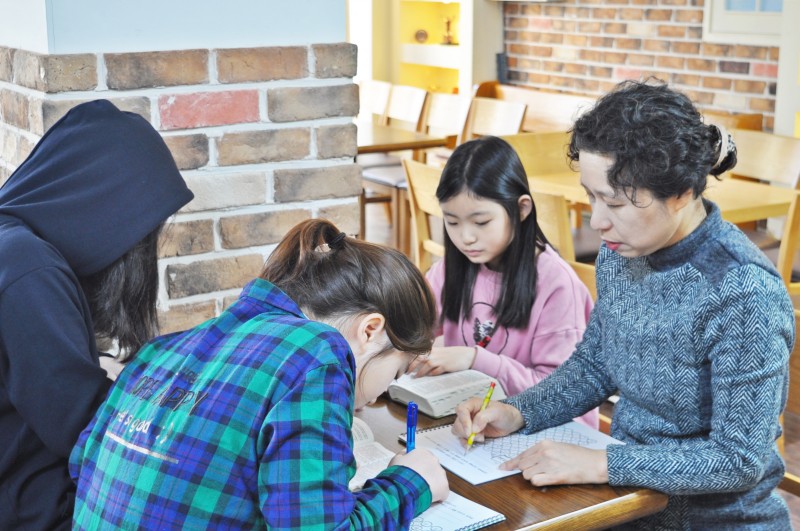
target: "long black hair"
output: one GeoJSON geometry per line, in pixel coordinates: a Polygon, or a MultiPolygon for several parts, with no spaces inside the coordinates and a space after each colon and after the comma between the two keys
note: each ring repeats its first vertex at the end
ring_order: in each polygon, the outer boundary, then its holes
{"type": "Polygon", "coordinates": [[[108,346],[112,341],[116,341],[120,352],[118,358],[121,362],[127,361],[136,354],[141,347],[158,333],[157,309],[158,279],[157,259],[159,235],[164,224],[162,223],[119,258],[108,266],[96,273],[80,278],[81,285],[88,302],[93,320],[94,332],[99,345],[108,346]]]}
{"type": "MultiPolygon", "coordinates": [[[[478,198],[492,201],[502,206],[508,215],[512,233],[510,244],[499,261],[502,278],[502,286],[498,299],[495,303],[496,327],[523,328],[528,325],[536,292],[536,249],[542,250],[548,242],[537,223],[535,203],[530,214],[524,221],[520,221],[519,197],[530,194],[527,176],[518,155],[508,143],[497,137],[486,136],[462,144],[455,149],[443,170],[436,194],[440,204],[462,193],[466,193],[478,198]]],[[[472,304],[472,293],[480,266],[469,261],[456,247],[445,231],[445,280],[442,291],[442,319],[458,322],[460,317],[469,315],[472,304]]]]}

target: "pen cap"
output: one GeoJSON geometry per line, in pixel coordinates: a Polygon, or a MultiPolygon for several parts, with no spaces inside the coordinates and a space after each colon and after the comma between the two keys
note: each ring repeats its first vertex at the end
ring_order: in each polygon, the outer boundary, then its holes
{"type": "Polygon", "coordinates": [[[418,407],[416,403],[411,400],[408,404],[407,415],[407,419],[410,426],[411,423],[416,424],[417,418],[418,407]]]}

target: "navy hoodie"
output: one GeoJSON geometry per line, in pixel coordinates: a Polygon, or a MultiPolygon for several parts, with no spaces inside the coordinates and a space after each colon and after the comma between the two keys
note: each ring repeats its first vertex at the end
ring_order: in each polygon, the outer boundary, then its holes
{"type": "Polygon", "coordinates": [[[105,397],[110,383],[99,365],[91,315],[78,278],[98,272],[115,261],[193,197],[184,182],[169,151],[157,131],[142,117],[122,111],[103,99],[75,106],[45,134],[27,159],[0,189],[0,530],[25,530],[70,529],[74,488],[67,470],[67,459],[78,436],[105,397]]]}

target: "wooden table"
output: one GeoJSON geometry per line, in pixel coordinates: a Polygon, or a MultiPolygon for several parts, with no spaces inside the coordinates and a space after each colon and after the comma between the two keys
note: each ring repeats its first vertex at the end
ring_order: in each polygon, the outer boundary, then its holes
{"type": "MultiPolygon", "coordinates": [[[[501,530],[602,529],[634,520],[663,510],[667,504],[667,496],[649,489],[612,487],[608,485],[590,485],[534,487],[518,474],[479,485],[473,485],[447,471],[451,490],[504,514],[507,520],[491,526],[490,530],[501,530]]],[[[376,439],[390,450],[400,452],[405,448],[398,442],[398,435],[405,432],[406,407],[396,403],[382,396],[374,406],[369,406],[356,414],[371,427],[376,439]]],[[[454,418],[432,419],[420,413],[418,424],[420,429],[437,425],[452,423],[454,418]]]]}
{"type": "MultiPolygon", "coordinates": [[[[728,178],[719,181],[709,176],[707,189],[704,195],[719,206],[723,219],[736,224],[786,215],[796,192],[793,190],[740,179],[728,178]]],[[[529,184],[532,190],[563,195],[568,201],[589,206],[588,196],[580,183],[580,175],[577,171],[553,174],[529,176],[529,184]]]]}
{"type": "MultiPolygon", "coordinates": [[[[357,148],[358,154],[378,153],[407,150],[414,150],[413,159],[420,160],[420,150],[445,146],[450,138],[446,136],[436,136],[394,127],[367,122],[357,124],[357,148]]],[[[369,188],[386,197],[391,206],[392,218],[392,244],[399,250],[408,256],[410,255],[410,208],[408,202],[406,186],[378,183],[369,180],[369,188]]],[[[365,218],[363,203],[375,202],[362,193],[361,220],[363,238],[365,218]]]]}
{"type": "Polygon", "coordinates": [[[444,146],[448,142],[448,137],[431,135],[390,126],[366,122],[357,124],[357,154],[377,153],[406,150],[417,150],[444,146]]]}

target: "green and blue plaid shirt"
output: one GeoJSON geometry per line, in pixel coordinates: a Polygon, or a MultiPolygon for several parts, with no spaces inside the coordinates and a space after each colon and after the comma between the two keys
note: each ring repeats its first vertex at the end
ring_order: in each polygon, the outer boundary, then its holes
{"type": "Polygon", "coordinates": [[[390,467],[358,492],[350,492],[347,486],[355,471],[351,432],[355,378],[354,359],[344,338],[331,327],[307,319],[293,301],[267,281],[256,279],[246,286],[238,300],[221,315],[189,331],[158,337],[144,347],[123,371],[91,424],[82,433],[70,459],[70,473],[78,484],[74,523],[75,529],[207,529],[384,529],[407,528],[413,518],[430,505],[431,491],[422,477],[407,467],[390,467]]]}

